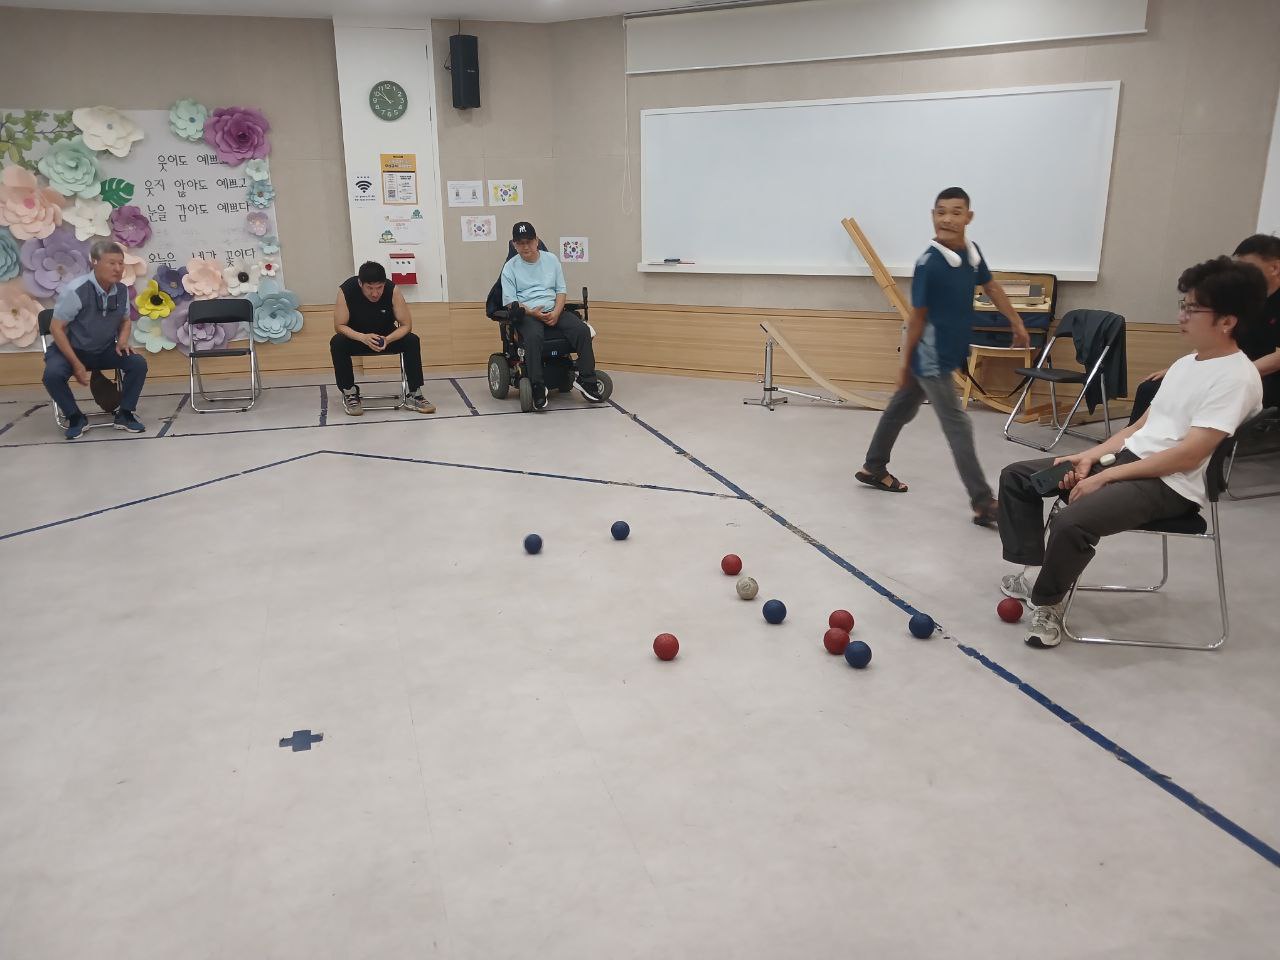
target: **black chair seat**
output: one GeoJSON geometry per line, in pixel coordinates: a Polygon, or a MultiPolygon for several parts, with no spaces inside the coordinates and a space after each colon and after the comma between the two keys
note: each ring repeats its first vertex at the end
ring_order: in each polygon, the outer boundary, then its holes
{"type": "Polygon", "coordinates": [[[1051,368],[1034,369],[1026,368],[1018,368],[1015,374],[1033,379],[1058,383],[1085,383],[1086,372],[1051,368]]]}
{"type": "Polygon", "coordinates": [[[241,348],[225,348],[192,350],[192,353],[198,358],[210,358],[247,356],[251,353],[248,347],[241,348]]]}
{"type": "Polygon", "coordinates": [[[1142,525],[1138,529],[1148,532],[1167,534],[1188,535],[1204,535],[1208,530],[1208,524],[1201,512],[1195,511],[1182,516],[1154,522],[1142,525]]]}

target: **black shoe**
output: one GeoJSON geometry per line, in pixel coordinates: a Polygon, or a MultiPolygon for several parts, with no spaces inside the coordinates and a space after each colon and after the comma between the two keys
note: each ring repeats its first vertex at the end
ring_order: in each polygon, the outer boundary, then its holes
{"type": "Polygon", "coordinates": [[[603,402],[604,399],[602,389],[597,379],[593,378],[590,380],[585,380],[575,379],[573,386],[577,390],[589,401],[597,403],[603,402]]]}
{"type": "Polygon", "coordinates": [[[546,408],[548,400],[548,391],[544,384],[533,384],[533,391],[534,411],[541,411],[546,408]]]}

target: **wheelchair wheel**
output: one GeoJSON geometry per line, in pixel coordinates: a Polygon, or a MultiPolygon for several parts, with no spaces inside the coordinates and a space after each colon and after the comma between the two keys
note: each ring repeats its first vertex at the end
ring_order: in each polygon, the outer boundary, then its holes
{"type": "Polygon", "coordinates": [[[609,375],[602,371],[596,370],[596,380],[600,387],[600,397],[602,401],[606,401],[610,398],[613,391],[613,382],[609,375]]]}
{"type": "Polygon", "coordinates": [[[528,377],[522,377],[519,382],[518,386],[521,411],[525,413],[532,412],[534,409],[533,386],[528,377]]]}
{"type": "Polygon", "coordinates": [[[488,381],[491,394],[495,399],[503,400],[508,397],[511,380],[511,372],[509,363],[503,354],[495,353],[490,356],[488,366],[488,381]]]}

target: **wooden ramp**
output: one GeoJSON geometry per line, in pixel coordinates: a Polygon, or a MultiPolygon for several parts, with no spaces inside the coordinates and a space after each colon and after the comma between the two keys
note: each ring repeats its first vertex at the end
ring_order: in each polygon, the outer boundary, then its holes
{"type": "Polygon", "coordinates": [[[876,399],[841,388],[819,373],[806,361],[775,325],[766,320],[759,324],[764,331],[796,364],[807,377],[819,386],[845,402],[876,410],[885,410],[888,401],[876,399]]]}

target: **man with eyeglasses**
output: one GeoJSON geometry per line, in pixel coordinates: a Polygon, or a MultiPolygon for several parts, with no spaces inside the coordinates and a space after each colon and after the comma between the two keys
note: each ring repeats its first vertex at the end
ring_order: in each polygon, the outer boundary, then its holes
{"type": "MultiPolygon", "coordinates": [[[[1266,234],[1255,234],[1242,241],[1232,254],[1237,260],[1254,265],[1262,272],[1267,285],[1267,298],[1261,316],[1238,331],[1238,342],[1241,349],[1256,365],[1262,378],[1264,394],[1263,407],[1280,407],[1280,238],[1266,234]]],[[[1147,376],[1135,390],[1130,424],[1136,423],[1149,406],[1167,372],[1167,368],[1147,376]]]]}
{"type": "Polygon", "coordinates": [[[1025,568],[1002,578],[1001,589],[1005,595],[1032,603],[1033,613],[1026,643],[1039,648],[1056,647],[1063,637],[1062,612],[1064,598],[1090,561],[1099,539],[1153,522],[1183,516],[1206,506],[1205,479],[1206,464],[1219,444],[1262,407],[1263,388],[1258,369],[1236,343],[1240,328],[1256,322],[1266,298],[1266,282],[1256,266],[1221,257],[1188,268],[1179,278],[1179,328],[1195,352],[1176,361],[1167,372],[1164,385],[1143,417],[1095,447],[1071,456],[1014,463],[1002,471],[999,500],[999,522],[1004,559],[1025,568]],[[1055,491],[1042,495],[1031,480],[1033,474],[1059,464],[1071,465],[1055,491]],[[1059,491],[1070,491],[1068,504],[1058,514],[1044,543],[1043,497],[1058,497],[1059,491]],[[1032,583],[1029,568],[1040,567],[1032,583]]]}
{"type": "Polygon", "coordinates": [[[124,375],[120,404],[114,416],[114,428],[141,434],[145,429],[134,413],[147,375],[147,361],[130,346],[131,326],[128,291],[123,283],[124,251],[117,243],[98,240],[90,249],[92,272],[69,282],[57,300],[53,310],[50,331],[57,349],[46,352],[43,385],[69,422],[64,435],[69,441],[80,437],[88,422],[67,383],[72,376],[82,385],[90,385],[90,371],[120,369],[124,375]]]}

